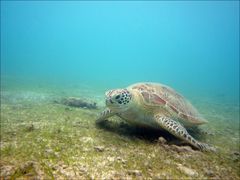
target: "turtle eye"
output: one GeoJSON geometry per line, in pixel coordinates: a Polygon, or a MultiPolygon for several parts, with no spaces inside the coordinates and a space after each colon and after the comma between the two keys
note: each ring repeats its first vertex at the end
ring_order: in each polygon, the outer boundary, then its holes
{"type": "Polygon", "coordinates": [[[117,99],[121,98],[120,97],[120,95],[118,95],[114,98],[117,99]]]}

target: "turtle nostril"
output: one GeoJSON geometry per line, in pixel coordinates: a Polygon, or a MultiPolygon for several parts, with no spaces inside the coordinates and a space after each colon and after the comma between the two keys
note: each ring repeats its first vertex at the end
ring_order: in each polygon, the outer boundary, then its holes
{"type": "Polygon", "coordinates": [[[113,104],[113,101],[110,99],[109,101],[113,104]]]}

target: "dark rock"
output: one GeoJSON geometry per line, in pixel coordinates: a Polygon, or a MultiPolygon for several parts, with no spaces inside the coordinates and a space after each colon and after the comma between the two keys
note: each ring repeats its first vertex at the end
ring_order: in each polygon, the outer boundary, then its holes
{"type": "Polygon", "coordinates": [[[206,169],[205,171],[205,175],[209,177],[214,177],[215,175],[213,171],[211,170],[206,169]]]}
{"type": "Polygon", "coordinates": [[[196,152],[189,146],[181,146],[171,145],[170,148],[178,152],[196,152]]]}
{"type": "Polygon", "coordinates": [[[199,151],[197,151],[193,150],[191,146],[179,146],[174,144],[170,145],[166,144],[162,144],[163,147],[168,151],[174,151],[180,153],[199,153],[199,151]]]}
{"type": "Polygon", "coordinates": [[[232,153],[235,155],[236,155],[240,156],[240,152],[239,152],[236,151],[232,153]]]}
{"type": "Polygon", "coordinates": [[[231,159],[235,162],[236,162],[240,161],[240,152],[236,151],[232,152],[230,156],[231,156],[231,159]]]}
{"type": "Polygon", "coordinates": [[[206,135],[213,136],[216,134],[214,133],[209,130],[203,130],[201,129],[200,131],[201,133],[206,135]]]}
{"type": "Polygon", "coordinates": [[[29,132],[33,131],[34,129],[35,131],[35,128],[33,124],[32,123],[30,124],[26,127],[26,131],[29,132]]]}
{"type": "Polygon", "coordinates": [[[115,158],[120,162],[123,162],[121,163],[126,164],[127,161],[120,157],[115,158]]]}
{"type": "Polygon", "coordinates": [[[67,107],[64,109],[67,111],[71,111],[71,108],[67,107]]]}
{"type": "Polygon", "coordinates": [[[129,170],[126,172],[130,175],[137,176],[142,176],[142,172],[138,170],[129,170]]]}
{"type": "Polygon", "coordinates": [[[22,176],[26,176],[25,175],[29,177],[30,175],[32,178],[33,179],[44,179],[43,176],[44,178],[44,173],[37,163],[33,161],[27,161],[27,162],[21,165],[15,172],[15,174],[21,174],[22,176]]]}
{"type": "Polygon", "coordinates": [[[53,100],[53,103],[57,104],[61,103],[59,101],[55,100],[53,100]]]}
{"type": "Polygon", "coordinates": [[[99,152],[102,152],[106,149],[102,146],[94,146],[94,149],[99,152]]]}
{"type": "Polygon", "coordinates": [[[45,156],[49,158],[49,157],[54,156],[56,155],[54,151],[51,149],[45,149],[44,154],[45,156]]]}
{"type": "Polygon", "coordinates": [[[66,98],[62,99],[61,103],[65,105],[73,107],[77,107],[91,109],[97,109],[97,107],[96,102],[88,102],[82,99],[73,97],[68,97],[70,98],[66,98]]]}

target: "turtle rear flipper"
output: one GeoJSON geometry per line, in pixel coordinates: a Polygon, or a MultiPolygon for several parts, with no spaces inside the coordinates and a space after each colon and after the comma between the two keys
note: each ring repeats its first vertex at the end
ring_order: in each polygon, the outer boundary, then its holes
{"type": "Polygon", "coordinates": [[[190,144],[196,148],[201,150],[202,151],[214,151],[215,153],[216,149],[215,148],[210,146],[210,145],[203,143],[200,142],[193,138],[187,131],[180,123],[173,120],[167,117],[161,116],[162,115],[157,115],[154,117],[156,121],[160,127],[166,130],[170,133],[179,138],[190,144]]]}

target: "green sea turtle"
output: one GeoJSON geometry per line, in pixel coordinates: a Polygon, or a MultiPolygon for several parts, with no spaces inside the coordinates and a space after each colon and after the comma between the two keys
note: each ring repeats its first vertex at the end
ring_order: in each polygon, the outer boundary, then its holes
{"type": "Polygon", "coordinates": [[[190,135],[185,128],[194,126],[202,124],[207,122],[189,102],[181,95],[171,88],[165,85],[156,83],[137,83],[123,89],[119,89],[111,90],[106,92],[106,104],[107,108],[100,114],[98,121],[109,118],[114,115],[118,116],[130,123],[142,126],[155,128],[164,129],[173,135],[181,139],[195,147],[203,151],[215,151],[215,148],[207,144],[199,142],[190,135]]]}

